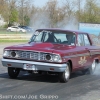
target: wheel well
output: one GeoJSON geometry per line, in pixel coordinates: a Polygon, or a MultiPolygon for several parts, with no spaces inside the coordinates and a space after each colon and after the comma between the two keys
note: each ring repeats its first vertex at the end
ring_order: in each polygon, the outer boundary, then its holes
{"type": "Polygon", "coordinates": [[[70,67],[72,73],[72,65],[73,67],[72,62],[71,60],[68,60],[69,64],[70,62],[70,67]]]}
{"type": "Polygon", "coordinates": [[[95,59],[96,63],[99,63],[99,59],[95,59]]]}

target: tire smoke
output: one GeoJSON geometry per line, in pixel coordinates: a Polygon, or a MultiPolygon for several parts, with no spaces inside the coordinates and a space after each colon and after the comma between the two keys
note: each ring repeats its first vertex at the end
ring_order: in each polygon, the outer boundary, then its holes
{"type": "Polygon", "coordinates": [[[42,12],[36,12],[32,17],[30,23],[30,25],[34,30],[39,29],[43,28],[41,29],[46,28],[57,28],[64,29],[68,30],[66,29],[71,30],[69,29],[74,30],[78,30],[78,22],[76,18],[72,16],[71,16],[68,18],[65,17],[63,20],[59,21],[58,22],[54,24],[53,22],[52,24],[52,19],[50,19],[49,12],[44,11],[42,12]]]}
{"type": "Polygon", "coordinates": [[[97,65],[97,66],[95,70],[94,75],[100,75],[100,63],[98,64],[97,65]]]}

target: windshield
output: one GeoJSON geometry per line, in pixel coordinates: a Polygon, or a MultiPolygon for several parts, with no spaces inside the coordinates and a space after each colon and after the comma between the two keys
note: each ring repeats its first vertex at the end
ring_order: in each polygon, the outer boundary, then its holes
{"type": "Polygon", "coordinates": [[[32,37],[30,41],[31,42],[47,42],[55,44],[55,43],[58,44],[64,44],[71,45],[75,45],[75,34],[71,32],[64,32],[60,31],[62,32],[58,31],[36,31],[32,37]]]}

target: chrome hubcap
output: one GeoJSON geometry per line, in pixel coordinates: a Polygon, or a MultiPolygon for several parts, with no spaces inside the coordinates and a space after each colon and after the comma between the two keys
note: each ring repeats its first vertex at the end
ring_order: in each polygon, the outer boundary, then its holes
{"type": "Polygon", "coordinates": [[[92,71],[94,71],[96,67],[95,59],[92,64],[92,71]]]}
{"type": "Polygon", "coordinates": [[[70,74],[69,67],[67,65],[65,72],[65,78],[68,79],[70,74]]]}

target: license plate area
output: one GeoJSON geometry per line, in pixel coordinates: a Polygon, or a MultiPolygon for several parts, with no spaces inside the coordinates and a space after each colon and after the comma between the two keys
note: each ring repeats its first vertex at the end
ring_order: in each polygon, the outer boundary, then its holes
{"type": "Polygon", "coordinates": [[[36,69],[35,65],[31,64],[24,64],[23,69],[28,70],[36,70],[36,69]]]}

